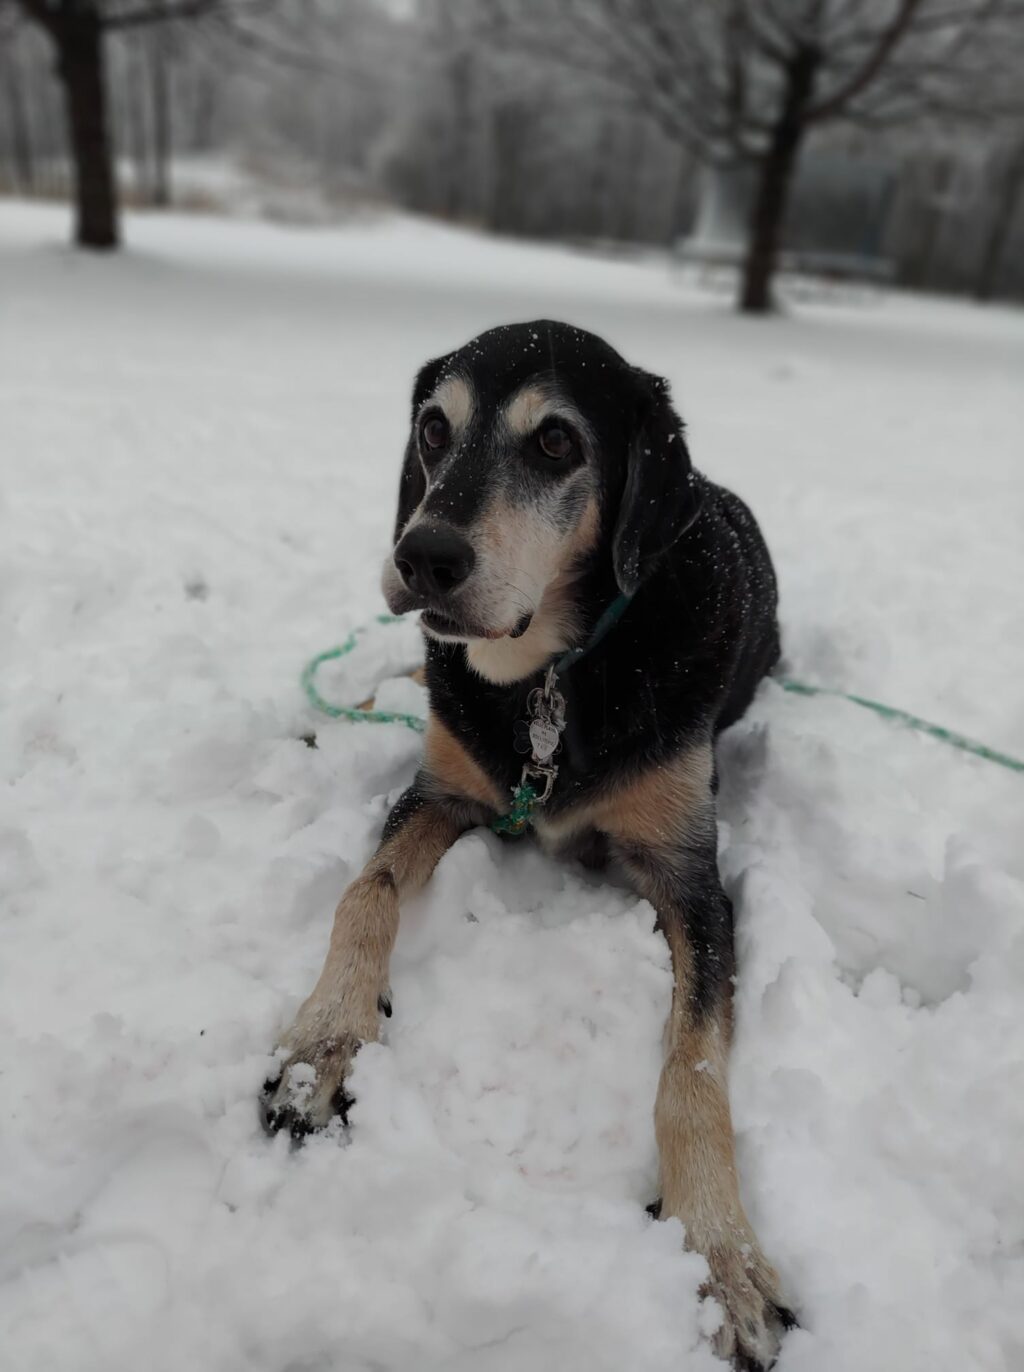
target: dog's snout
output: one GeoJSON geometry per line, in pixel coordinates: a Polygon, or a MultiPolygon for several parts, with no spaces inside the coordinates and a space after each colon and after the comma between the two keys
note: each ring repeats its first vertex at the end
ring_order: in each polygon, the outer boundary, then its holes
{"type": "Polygon", "coordinates": [[[471,545],[454,530],[420,526],[406,533],[397,546],[394,556],[395,565],[407,587],[418,595],[433,597],[448,595],[467,579],[473,569],[475,556],[471,545]]]}

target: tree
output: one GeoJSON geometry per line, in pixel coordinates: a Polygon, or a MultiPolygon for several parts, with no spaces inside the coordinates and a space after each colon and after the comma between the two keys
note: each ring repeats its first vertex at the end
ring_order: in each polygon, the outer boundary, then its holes
{"type": "Polygon", "coordinates": [[[42,28],[54,46],[59,77],[64,91],[66,121],[75,179],[75,242],[82,247],[102,250],[117,247],[119,240],[118,205],[114,173],[106,81],[106,42],[110,34],[152,24],[173,22],[208,15],[221,6],[223,0],[115,0],[13,0],[27,16],[42,28]]]}
{"type": "Polygon", "coordinates": [[[1018,205],[1024,192],[1024,132],[1018,132],[1015,138],[994,157],[995,207],[987,227],[975,288],[975,297],[980,300],[990,300],[995,293],[1007,242],[1018,205]]]}
{"type": "Polygon", "coordinates": [[[927,118],[991,118],[1011,109],[1018,75],[1024,4],[1019,0],[490,0],[487,23],[540,59],[549,53],[629,97],[704,164],[725,168],[752,163],[757,173],[738,303],[745,312],[764,313],[773,307],[772,285],[791,186],[803,145],[811,132],[837,120],[876,130],[927,118]]]}

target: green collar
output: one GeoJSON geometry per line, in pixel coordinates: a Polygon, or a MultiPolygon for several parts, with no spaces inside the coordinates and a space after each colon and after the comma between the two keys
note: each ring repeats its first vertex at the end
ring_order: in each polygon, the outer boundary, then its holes
{"type": "Polygon", "coordinates": [[[599,618],[586,642],[581,646],[566,651],[554,664],[555,675],[559,676],[593,650],[607,635],[620,619],[632,601],[633,595],[623,593],[610,603],[599,618]]]}

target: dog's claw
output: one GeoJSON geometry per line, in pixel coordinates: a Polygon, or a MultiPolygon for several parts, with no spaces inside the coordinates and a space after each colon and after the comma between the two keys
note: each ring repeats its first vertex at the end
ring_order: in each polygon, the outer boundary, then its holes
{"type": "MultiPolygon", "coordinates": [[[[265,1083],[259,1099],[260,1122],[266,1134],[271,1137],[283,1132],[289,1133],[294,1144],[299,1145],[308,1135],[322,1131],[327,1126],[312,1119],[301,1107],[291,1103],[272,1104],[282,1080],[282,1076],[265,1083]]],[[[332,1098],[333,1117],[340,1118],[343,1127],[347,1128],[349,1124],[349,1112],[356,1101],[342,1086],[337,1089],[332,1098]]]]}
{"type": "Polygon", "coordinates": [[[288,1132],[296,1141],[328,1127],[339,1115],[343,1125],[347,1125],[349,1109],[354,1102],[344,1087],[354,1057],[363,1040],[356,1032],[339,1028],[337,1032],[324,1037],[304,1036],[292,1029],[283,1044],[291,1051],[273,1079],[265,1082],[260,1101],[260,1114],[264,1129],[270,1134],[288,1132]]]}
{"type": "Polygon", "coordinates": [[[776,1316],[783,1327],[787,1331],[794,1328],[799,1328],[799,1322],[791,1309],[781,1304],[775,1304],[773,1308],[776,1316]]]}
{"type": "Polygon", "coordinates": [[[386,1018],[391,1018],[393,1013],[392,1001],[389,993],[382,993],[378,998],[378,1009],[383,1013],[386,1018]]]}
{"type": "MultiPolygon", "coordinates": [[[[777,1277],[751,1236],[750,1242],[736,1251],[714,1245],[703,1251],[711,1270],[710,1280],[701,1288],[701,1295],[714,1297],[722,1311],[723,1323],[712,1339],[713,1350],[737,1372],[769,1372],[775,1366],[785,1332],[799,1325],[794,1312],[777,1298],[777,1277]]],[[[647,1212],[655,1221],[663,1217],[663,1203],[660,1197],[645,1207],[647,1212]]]]}

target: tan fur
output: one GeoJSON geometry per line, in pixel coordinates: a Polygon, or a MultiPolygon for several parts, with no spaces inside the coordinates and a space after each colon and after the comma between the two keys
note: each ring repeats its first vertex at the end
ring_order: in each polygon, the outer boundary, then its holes
{"type": "Polygon", "coordinates": [[[556,848],[582,830],[597,829],[617,841],[671,851],[676,849],[690,827],[698,823],[708,812],[713,761],[710,744],[700,744],[679,754],[670,761],[644,772],[634,780],[606,791],[550,820],[542,814],[537,817],[538,833],[547,847],[556,848]]]}
{"type": "Polygon", "coordinates": [[[662,1218],[677,1217],[685,1225],[687,1246],[705,1255],[711,1274],[704,1290],[717,1298],[726,1316],[714,1342],[721,1357],[733,1357],[740,1342],[768,1365],[775,1354],[781,1329],[775,1310],[780,1303],[778,1276],[762,1253],[740,1200],[727,1081],[727,1067],[731,1030],[731,1006],[727,1000],[703,1017],[694,1016],[692,996],[692,954],[678,920],[662,919],[673,956],[675,987],[666,1033],[666,1051],[655,1107],[655,1131],[658,1144],[662,1218]]]}
{"type": "Polygon", "coordinates": [[[462,376],[448,376],[437,388],[427,403],[437,405],[445,414],[453,430],[457,431],[464,430],[470,425],[475,409],[475,397],[470,383],[462,376]]]}
{"type": "Polygon", "coordinates": [[[400,897],[424,885],[439,860],[461,831],[446,810],[428,803],[408,819],[395,836],[385,841],[357,879],[348,887],[337,908],[327,957],[318,983],[300,1015],[302,1019],[308,1006],[315,1017],[331,1016],[337,1003],[344,998],[348,1015],[361,1018],[362,1036],[376,1037],[377,998],[386,988],[388,963],[397,931],[400,897]]]}
{"type": "Polygon", "coordinates": [[[424,767],[428,777],[441,784],[444,791],[457,796],[465,796],[501,813],[506,807],[505,801],[497,787],[446,726],[432,713],[429,718],[425,737],[424,767]]]}
{"type": "Polygon", "coordinates": [[[679,866],[688,836],[695,837],[712,812],[711,782],[713,762],[710,744],[702,744],[552,821],[541,818],[536,826],[547,847],[568,847],[589,829],[605,833],[624,856],[643,849],[645,861],[626,860],[638,889],[654,905],[671,950],[675,985],[665,1036],[665,1055],[655,1108],[655,1129],[659,1155],[663,1218],[676,1217],[685,1225],[687,1245],[705,1255],[711,1272],[706,1291],[718,1299],[726,1315],[714,1343],[721,1357],[732,1357],[739,1347],[758,1355],[766,1367],[773,1360],[781,1328],[774,1310],[779,1301],[777,1277],[761,1252],[739,1196],[727,1082],[727,1067],[731,1028],[731,1004],[727,993],[705,1014],[694,1011],[694,955],[686,935],[685,911],[680,906],[679,866]]]}
{"type": "Polygon", "coordinates": [[[503,419],[510,432],[517,438],[533,433],[547,415],[555,410],[557,402],[547,387],[540,385],[530,384],[521,388],[506,404],[503,411],[503,419]]]}
{"type": "Polygon", "coordinates": [[[573,591],[578,565],[596,542],[599,528],[599,514],[596,500],[590,498],[572,535],[560,547],[548,529],[529,528],[521,513],[504,506],[489,513],[482,525],[482,544],[502,557],[511,545],[522,568],[519,576],[533,580],[546,573],[550,575],[527,631],[516,640],[507,636],[496,639],[471,641],[467,647],[467,659],[471,667],[486,679],[503,685],[533,675],[556,654],[565,651],[578,637],[578,618],[573,591]]]}
{"type": "Polygon", "coordinates": [[[282,1041],[289,1053],[269,1108],[299,1108],[313,1127],[322,1127],[335,1111],[334,1101],[360,1043],[378,1038],[381,999],[387,995],[389,960],[398,928],[400,897],[421,887],[462,829],[448,809],[428,802],[410,816],[394,836],[384,842],[361,874],[347,889],[337,908],[327,956],[317,984],[282,1041]],[[298,1065],[307,1064],[315,1070],[315,1080],[310,1082],[298,1065]]]}
{"type": "Polygon", "coordinates": [[[654,847],[675,846],[688,828],[708,810],[713,766],[710,744],[700,744],[681,753],[661,766],[649,770],[633,781],[604,796],[595,807],[594,819],[597,825],[614,837],[654,847]]]}
{"type": "Polygon", "coordinates": [[[478,639],[469,641],[466,652],[469,664],[479,675],[492,682],[504,684],[524,679],[538,671],[556,654],[565,651],[576,636],[577,622],[570,578],[557,578],[545,590],[527,631],[518,638],[478,639]]]}
{"type": "Polygon", "coordinates": [[[730,1025],[726,1007],[696,1022],[691,1011],[692,954],[678,921],[669,921],[665,926],[672,953],[675,982],[672,1007],[666,1029],[666,1053],[654,1114],[659,1151],[663,1211],[687,1222],[691,1243],[703,1250],[716,1238],[719,1225],[729,1216],[741,1215],[733,1153],[733,1137],[726,1086],[730,1025]]]}

